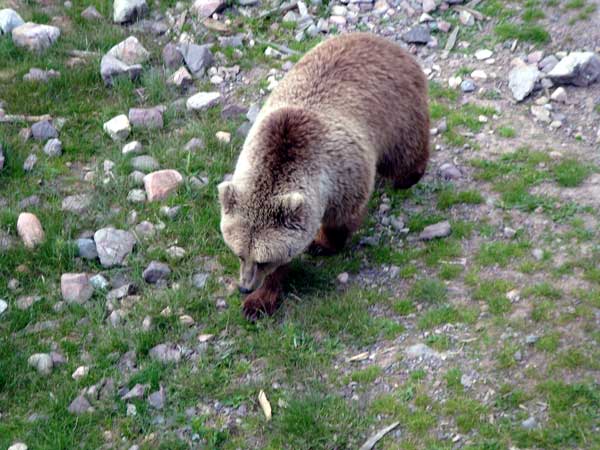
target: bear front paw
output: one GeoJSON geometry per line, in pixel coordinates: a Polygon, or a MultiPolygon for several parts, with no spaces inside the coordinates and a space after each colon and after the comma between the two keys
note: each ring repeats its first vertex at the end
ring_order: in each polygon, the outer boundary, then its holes
{"type": "Polygon", "coordinates": [[[261,317],[267,315],[273,315],[279,306],[278,293],[264,289],[259,289],[247,296],[243,303],[243,311],[244,315],[248,320],[255,321],[261,317]]]}

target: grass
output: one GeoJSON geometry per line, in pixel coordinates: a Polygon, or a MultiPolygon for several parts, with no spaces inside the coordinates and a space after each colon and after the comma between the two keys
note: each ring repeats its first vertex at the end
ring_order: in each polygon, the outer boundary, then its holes
{"type": "Polygon", "coordinates": [[[523,24],[503,23],[495,27],[494,31],[500,40],[504,41],[517,39],[521,41],[527,42],[540,45],[548,43],[550,40],[550,34],[541,26],[527,23],[523,24]]]}
{"type": "Polygon", "coordinates": [[[449,208],[457,204],[480,204],[484,202],[484,200],[480,192],[472,190],[466,191],[456,192],[452,190],[449,189],[441,191],[438,195],[438,201],[437,205],[438,209],[444,210],[449,208]]]}

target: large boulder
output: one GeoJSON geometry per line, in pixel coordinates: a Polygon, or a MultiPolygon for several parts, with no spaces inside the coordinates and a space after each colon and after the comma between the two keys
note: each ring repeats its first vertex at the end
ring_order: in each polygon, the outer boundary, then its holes
{"type": "Polygon", "coordinates": [[[54,26],[37,24],[30,22],[24,24],[12,29],[12,38],[13,42],[16,46],[24,48],[30,51],[40,52],[40,53],[46,50],[54,44],[60,35],[60,29],[54,26]]]}
{"type": "Polygon", "coordinates": [[[594,52],[573,52],[564,58],[548,73],[548,77],[556,84],[569,84],[584,87],[591,85],[600,79],[600,58],[594,52]]]}

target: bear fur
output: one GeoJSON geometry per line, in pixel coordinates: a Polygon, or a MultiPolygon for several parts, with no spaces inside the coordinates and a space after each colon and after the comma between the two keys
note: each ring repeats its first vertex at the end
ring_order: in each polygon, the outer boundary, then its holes
{"type": "Polygon", "coordinates": [[[244,303],[244,314],[252,320],[265,313],[272,314],[277,308],[287,263],[306,250],[316,254],[329,254],[340,250],[351,234],[360,226],[375,184],[376,174],[391,180],[396,188],[407,188],[418,182],[425,172],[429,154],[429,120],[426,77],[416,60],[396,43],[368,33],[352,33],[326,40],[307,53],[280,82],[270,95],[248,134],[238,159],[232,179],[221,183],[218,188],[221,207],[221,231],[227,245],[240,259],[240,291],[248,294],[244,303]]]}

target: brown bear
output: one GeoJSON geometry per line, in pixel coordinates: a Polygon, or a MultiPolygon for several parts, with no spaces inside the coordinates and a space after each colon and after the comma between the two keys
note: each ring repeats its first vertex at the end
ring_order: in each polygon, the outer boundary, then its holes
{"type": "Polygon", "coordinates": [[[280,299],[282,281],[289,261],[306,250],[318,254],[330,254],[341,249],[348,238],[360,225],[375,183],[376,173],[391,180],[396,188],[407,188],[418,182],[425,172],[429,154],[429,121],[426,77],[416,60],[397,44],[369,33],[351,33],[326,40],[307,53],[273,90],[248,134],[238,159],[232,179],[221,183],[218,187],[221,210],[221,230],[226,244],[241,259],[239,290],[247,296],[243,304],[244,314],[250,319],[275,312],[280,299]]]}

